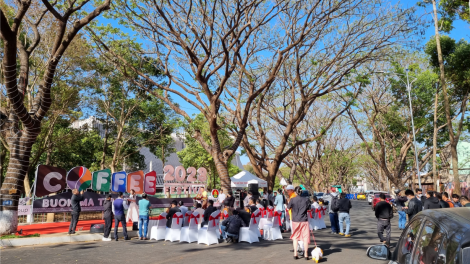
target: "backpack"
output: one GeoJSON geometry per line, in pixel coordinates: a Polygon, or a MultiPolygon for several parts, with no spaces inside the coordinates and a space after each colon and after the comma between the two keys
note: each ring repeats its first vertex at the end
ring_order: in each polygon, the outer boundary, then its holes
{"type": "Polygon", "coordinates": [[[331,208],[332,211],[335,212],[339,211],[339,199],[337,195],[336,197],[332,197],[331,208]]]}

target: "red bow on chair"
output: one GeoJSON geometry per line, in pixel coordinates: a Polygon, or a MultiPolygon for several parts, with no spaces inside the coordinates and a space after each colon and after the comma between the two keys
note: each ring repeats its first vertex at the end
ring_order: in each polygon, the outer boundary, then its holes
{"type": "Polygon", "coordinates": [[[322,209],[319,210],[321,210],[323,215],[325,215],[325,211],[328,209],[324,206],[320,208],[322,209]]]}
{"type": "Polygon", "coordinates": [[[198,224],[198,221],[199,215],[194,215],[192,213],[189,217],[189,221],[190,223],[191,219],[195,219],[195,223],[198,224]]]}
{"type": "Polygon", "coordinates": [[[281,213],[280,213],[277,211],[274,212],[274,217],[277,217],[279,222],[279,226],[281,226],[282,225],[281,220],[281,213]]]}
{"type": "Polygon", "coordinates": [[[255,213],[252,213],[251,218],[253,219],[253,223],[256,224],[257,224],[256,217],[254,214],[255,213]]]}
{"type": "Polygon", "coordinates": [[[160,215],[158,215],[155,220],[161,220],[166,219],[164,216],[160,215]]]}
{"type": "Polygon", "coordinates": [[[322,210],[318,208],[315,210],[315,213],[317,213],[319,218],[320,220],[321,218],[321,214],[322,210]]]}
{"type": "Polygon", "coordinates": [[[224,213],[223,217],[224,215],[224,219],[226,219],[230,216],[226,213],[224,213]]]}
{"type": "Polygon", "coordinates": [[[209,219],[209,221],[213,221],[213,225],[215,226],[216,225],[215,220],[220,218],[220,213],[214,217],[210,216],[209,219]]]}
{"type": "Polygon", "coordinates": [[[266,213],[266,211],[262,208],[257,209],[259,210],[259,212],[257,216],[256,214],[257,217],[260,216],[264,217],[266,213]]]}
{"type": "Polygon", "coordinates": [[[174,218],[178,219],[177,220],[177,224],[179,224],[179,219],[181,218],[182,220],[183,216],[184,215],[177,216],[179,215],[174,214],[173,217],[174,218]]]}
{"type": "Polygon", "coordinates": [[[312,210],[309,210],[307,211],[311,219],[312,218],[313,220],[312,211],[312,210]]]}
{"type": "Polygon", "coordinates": [[[272,216],[271,217],[274,215],[273,214],[273,210],[269,208],[265,210],[268,212],[268,217],[272,216]]]}

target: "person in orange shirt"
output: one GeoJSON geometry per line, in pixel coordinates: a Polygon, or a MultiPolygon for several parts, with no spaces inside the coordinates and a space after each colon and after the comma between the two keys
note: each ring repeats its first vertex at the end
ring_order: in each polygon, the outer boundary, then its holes
{"type": "Polygon", "coordinates": [[[443,192],[442,195],[443,200],[448,203],[450,208],[454,208],[454,204],[453,203],[449,198],[449,196],[447,192],[443,192]]]}

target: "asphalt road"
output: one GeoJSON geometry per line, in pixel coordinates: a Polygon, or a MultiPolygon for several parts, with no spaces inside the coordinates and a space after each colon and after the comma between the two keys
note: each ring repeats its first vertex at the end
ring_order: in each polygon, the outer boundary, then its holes
{"type": "MultiPolygon", "coordinates": [[[[203,245],[173,242],[129,240],[131,241],[92,242],[74,243],[35,247],[5,248],[0,251],[0,263],[10,264],[23,263],[47,264],[90,263],[121,263],[136,264],[159,263],[183,264],[194,263],[216,264],[225,263],[268,263],[305,262],[305,259],[293,260],[293,253],[288,251],[293,248],[288,234],[284,234],[284,239],[275,241],[263,241],[253,244],[243,243],[233,244],[203,245]]],[[[376,219],[372,210],[366,201],[352,201],[351,220],[352,237],[348,238],[330,234],[328,217],[326,221],[328,228],[315,232],[316,243],[324,250],[324,257],[321,263],[348,264],[360,263],[365,264],[383,264],[387,262],[372,260],[366,256],[366,251],[369,246],[380,243],[376,233],[376,219]]],[[[400,233],[397,227],[398,214],[393,220],[392,237],[392,245],[396,243],[400,233]]],[[[312,243],[310,249],[314,248],[312,243]]]]}

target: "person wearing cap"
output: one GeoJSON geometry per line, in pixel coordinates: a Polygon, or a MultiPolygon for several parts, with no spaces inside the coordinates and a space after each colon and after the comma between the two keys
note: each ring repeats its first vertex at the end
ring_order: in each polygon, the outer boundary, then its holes
{"type": "Polygon", "coordinates": [[[294,259],[299,259],[298,252],[298,242],[302,241],[303,243],[305,259],[309,260],[308,251],[308,245],[310,242],[310,238],[309,225],[308,221],[307,212],[311,207],[310,202],[308,198],[296,195],[294,187],[290,184],[286,189],[290,199],[289,203],[287,207],[291,216],[292,224],[292,232],[291,239],[293,240],[294,252],[294,259]]]}
{"type": "Polygon", "coordinates": [[[112,205],[112,200],[111,202],[112,195],[108,194],[103,204],[104,209],[103,212],[103,217],[105,221],[104,231],[104,235],[103,236],[102,241],[111,241],[111,239],[109,236],[111,231],[112,225],[113,216],[112,205]]]}
{"type": "Polygon", "coordinates": [[[339,232],[339,220],[338,213],[333,210],[332,208],[332,204],[334,199],[338,199],[338,193],[336,192],[336,188],[332,187],[331,188],[331,192],[323,197],[324,201],[328,201],[328,209],[331,227],[332,234],[338,234],[339,232]]]}

